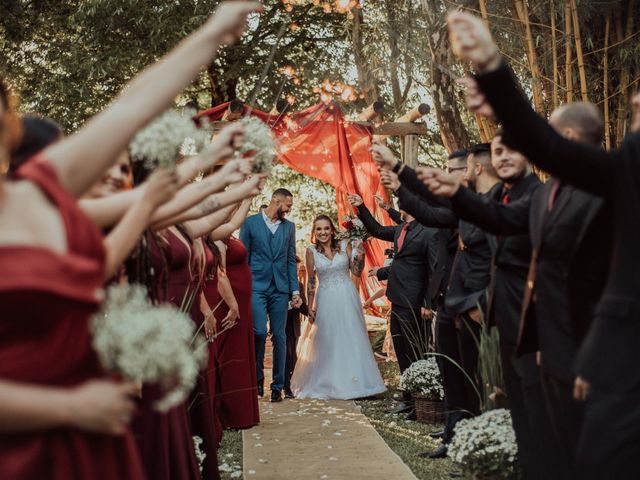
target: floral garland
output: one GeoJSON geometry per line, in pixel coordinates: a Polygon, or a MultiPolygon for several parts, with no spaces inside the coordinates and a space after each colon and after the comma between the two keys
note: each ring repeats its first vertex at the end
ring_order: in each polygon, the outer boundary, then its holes
{"type": "Polygon", "coordinates": [[[513,478],[516,473],[517,458],[518,450],[510,413],[507,409],[496,409],[488,411],[477,417],[462,420],[456,424],[454,437],[448,448],[448,454],[456,463],[460,464],[467,476],[479,477],[484,476],[492,476],[496,478],[509,479],[513,478]]]}
{"type": "Polygon", "coordinates": [[[439,370],[436,361],[432,356],[427,359],[416,361],[402,374],[400,382],[400,388],[412,393],[421,395],[435,401],[441,401],[445,397],[439,370]]]}
{"type": "Polygon", "coordinates": [[[165,396],[153,405],[158,411],[165,411],[182,402],[188,396],[196,382],[200,369],[206,364],[208,352],[204,338],[200,335],[194,335],[194,325],[191,319],[171,304],[152,305],[148,298],[146,289],[139,285],[122,285],[109,288],[107,299],[100,311],[92,319],[93,346],[104,368],[110,371],[119,373],[129,380],[136,380],[148,384],[159,384],[165,391],[165,396]]]}
{"type": "Polygon", "coordinates": [[[253,156],[252,169],[253,173],[266,173],[271,171],[276,153],[277,142],[271,129],[262,121],[254,117],[247,117],[242,120],[245,127],[244,138],[240,153],[253,156]]]}

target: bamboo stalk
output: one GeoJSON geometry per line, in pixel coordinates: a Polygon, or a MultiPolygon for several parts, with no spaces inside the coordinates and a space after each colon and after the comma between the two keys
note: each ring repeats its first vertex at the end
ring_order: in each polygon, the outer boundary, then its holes
{"type": "MultiPolygon", "coordinates": [[[[628,65],[623,65],[620,77],[620,95],[618,99],[618,103],[616,127],[616,143],[619,146],[625,133],[626,121],[626,114],[628,106],[628,90],[630,78],[630,70],[628,65]]],[[[625,29],[624,36],[627,37],[631,34],[633,27],[633,13],[635,6],[636,0],[630,0],[627,12],[627,21],[625,29]]]]}
{"type": "Polygon", "coordinates": [[[544,104],[542,96],[541,84],[541,75],[538,66],[537,56],[530,23],[529,19],[527,3],[523,0],[514,0],[514,4],[517,16],[520,22],[524,25],[525,31],[525,37],[527,49],[527,57],[532,78],[533,99],[535,109],[540,113],[544,113],[544,104]]]}
{"type": "Polygon", "coordinates": [[[553,77],[552,94],[552,103],[555,110],[559,105],[559,100],[558,83],[559,79],[558,64],[557,45],[556,30],[556,22],[555,1],[551,0],[551,10],[550,14],[551,18],[552,48],[553,77]]]}
{"type": "Polygon", "coordinates": [[[610,15],[607,15],[605,23],[605,32],[603,62],[603,78],[604,100],[604,116],[605,138],[605,146],[608,151],[611,147],[611,135],[609,121],[609,102],[608,98],[609,76],[608,68],[609,69],[608,51],[609,43],[610,21],[610,15]]]}
{"type": "Polygon", "coordinates": [[[486,27],[489,28],[488,13],[486,2],[486,0],[479,0],[479,7],[483,21],[484,21],[486,27]]]}
{"type": "Polygon", "coordinates": [[[570,3],[572,16],[576,50],[576,54],[578,66],[582,101],[588,102],[587,82],[586,77],[582,47],[580,30],[579,19],[577,9],[576,0],[570,0],[570,3]]]}
{"type": "Polygon", "coordinates": [[[566,100],[568,103],[573,101],[573,83],[572,60],[572,51],[571,40],[572,28],[571,13],[570,0],[565,0],[565,74],[566,96],[566,100]]]}

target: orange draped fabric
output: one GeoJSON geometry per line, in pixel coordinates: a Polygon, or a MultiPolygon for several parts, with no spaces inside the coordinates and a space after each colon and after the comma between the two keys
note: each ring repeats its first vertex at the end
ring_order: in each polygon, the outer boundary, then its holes
{"type": "MultiPolygon", "coordinates": [[[[371,144],[371,132],[368,127],[350,123],[344,117],[337,103],[315,105],[303,111],[276,115],[270,114],[244,106],[244,115],[256,116],[268,124],[274,132],[280,144],[278,156],[281,161],[298,172],[311,176],[331,185],[335,188],[338,213],[341,223],[344,216],[354,213],[347,199],[347,193],[358,193],[363,199],[365,204],[383,225],[391,223],[387,213],[376,205],[374,197],[376,192],[386,199],[386,193],[380,182],[379,174],[369,151],[371,144]]],[[[388,243],[375,239],[371,239],[365,243],[366,257],[361,286],[363,296],[370,296],[379,286],[377,280],[367,278],[367,273],[370,268],[382,265],[385,259],[384,249],[389,247],[388,243]]],[[[229,104],[225,103],[201,112],[197,118],[207,117],[211,121],[216,121],[222,118],[229,104]]]]}

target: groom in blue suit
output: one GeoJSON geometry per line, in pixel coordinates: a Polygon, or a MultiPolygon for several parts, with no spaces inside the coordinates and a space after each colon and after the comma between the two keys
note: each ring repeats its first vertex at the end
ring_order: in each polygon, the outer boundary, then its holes
{"type": "Polygon", "coordinates": [[[293,195],[288,190],[280,188],[273,193],[270,204],[259,213],[247,218],[240,232],[240,238],[248,251],[248,261],[252,276],[252,308],[257,368],[258,392],[260,396],[264,396],[264,358],[267,333],[267,316],[269,317],[271,338],[273,346],[273,381],[271,385],[271,402],[278,402],[282,400],[282,391],[284,383],[286,352],[286,322],[289,298],[295,306],[300,301],[295,248],[295,225],[284,217],[291,210],[293,203],[293,195]]]}

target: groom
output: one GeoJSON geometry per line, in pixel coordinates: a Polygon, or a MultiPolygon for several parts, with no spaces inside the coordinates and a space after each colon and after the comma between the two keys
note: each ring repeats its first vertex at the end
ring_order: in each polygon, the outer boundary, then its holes
{"type": "Polygon", "coordinates": [[[287,189],[279,188],[273,194],[269,205],[257,214],[247,218],[240,232],[240,238],[249,253],[248,261],[252,275],[252,310],[257,367],[258,392],[259,396],[264,396],[264,358],[267,333],[267,316],[269,317],[271,338],[273,346],[273,380],[271,384],[271,402],[281,402],[284,383],[286,352],[286,320],[290,294],[293,305],[297,305],[300,301],[295,248],[295,225],[285,219],[286,213],[290,212],[293,204],[293,195],[287,189]]]}

